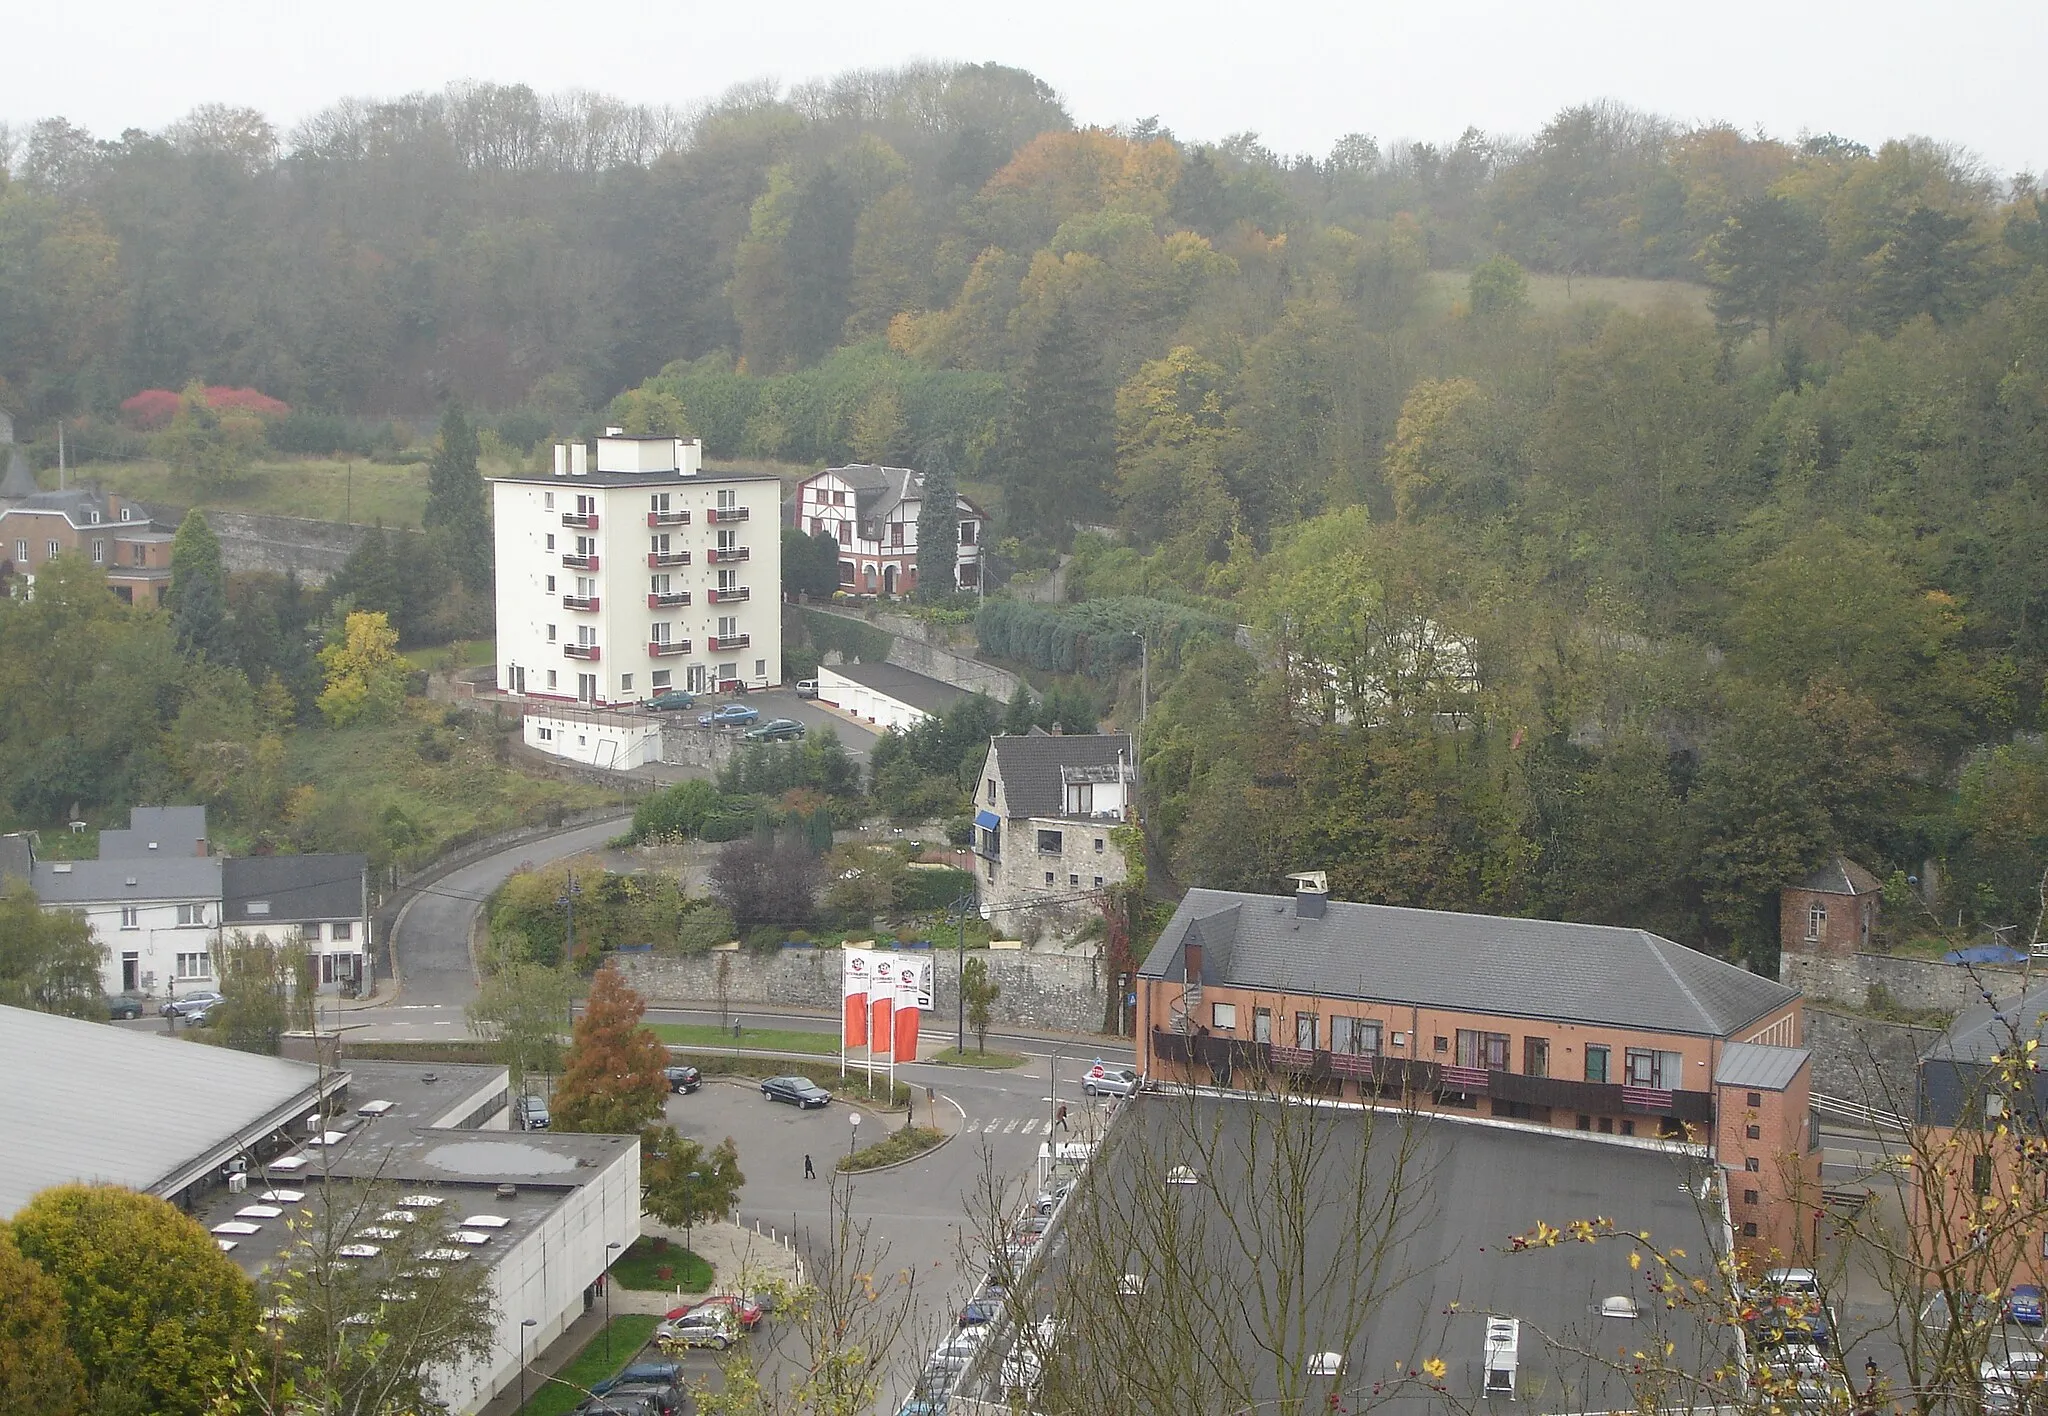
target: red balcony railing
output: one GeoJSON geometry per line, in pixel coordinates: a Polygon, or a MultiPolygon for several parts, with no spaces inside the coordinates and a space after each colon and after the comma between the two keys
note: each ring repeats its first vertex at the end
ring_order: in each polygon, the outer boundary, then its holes
{"type": "Polygon", "coordinates": [[[678,526],[691,524],[691,513],[685,509],[676,511],[648,511],[647,516],[647,526],[652,527],[678,526]]]}
{"type": "Polygon", "coordinates": [[[751,635],[743,633],[730,636],[710,636],[707,640],[708,652],[750,647],[751,635]]]}
{"type": "Polygon", "coordinates": [[[714,524],[731,524],[749,521],[749,507],[726,507],[712,509],[709,514],[710,521],[714,524]]]}
{"type": "Polygon", "coordinates": [[[572,611],[591,612],[597,612],[600,608],[600,597],[580,597],[566,594],[561,598],[564,608],[572,611]]]}
{"type": "Polygon", "coordinates": [[[750,589],[746,587],[717,588],[707,592],[707,603],[718,604],[743,602],[750,600],[750,589]]]}
{"type": "Polygon", "coordinates": [[[688,654],[691,650],[691,643],[688,639],[677,641],[650,641],[648,645],[648,655],[655,657],[664,657],[688,654]]]}
{"type": "Polygon", "coordinates": [[[692,596],[689,591],[680,592],[650,592],[647,597],[647,604],[650,609],[690,605],[692,596]]]}
{"type": "Polygon", "coordinates": [[[721,564],[743,562],[750,560],[750,548],[745,546],[711,548],[707,553],[707,562],[721,564]]]}
{"type": "Polygon", "coordinates": [[[564,553],[562,557],[562,563],[565,568],[595,571],[600,567],[599,555],[593,554],[564,553]]]}
{"type": "Polygon", "coordinates": [[[650,568],[659,568],[685,566],[691,564],[691,553],[687,551],[659,552],[651,551],[648,555],[647,562],[650,568]]]}
{"type": "Polygon", "coordinates": [[[562,524],[566,527],[589,529],[597,529],[599,522],[599,514],[593,511],[591,512],[564,512],[561,518],[562,524]]]}
{"type": "Polygon", "coordinates": [[[600,647],[596,644],[564,644],[563,651],[566,656],[572,658],[597,662],[600,658],[600,647]]]}

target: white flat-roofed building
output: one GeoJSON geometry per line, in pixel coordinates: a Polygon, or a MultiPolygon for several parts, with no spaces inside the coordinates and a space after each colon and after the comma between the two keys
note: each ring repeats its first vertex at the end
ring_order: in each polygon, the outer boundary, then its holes
{"type": "Polygon", "coordinates": [[[696,439],[624,435],[612,429],[594,444],[558,444],[549,472],[515,474],[494,480],[498,680],[504,692],[604,706],[633,704],[675,689],[700,693],[776,686],[780,681],[780,481],[771,475],[704,470],[696,439]]]}

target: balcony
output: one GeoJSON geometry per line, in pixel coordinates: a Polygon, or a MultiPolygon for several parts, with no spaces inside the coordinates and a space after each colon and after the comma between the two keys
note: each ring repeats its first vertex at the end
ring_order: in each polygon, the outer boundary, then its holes
{"type": "Polygon", "coordinates": [[[691,553],[687,551],[658,552],[650,551],[647,558],[647,563],[650,568],[666,568],[691,565],[691,553]]]}
{"type": "Polygon", "coordinates": [[[652,528],[689,525],[691,521],[691,513],[685,509],[676,511],[648,511],[647,516],[647,525],[652,528]]]}
{"type": "Polygon", "coordinates": [[[600,646],[594,644],[563,644],[563,651],[566,657],[594,662],[600,660],[600,646]]]}
{"type": "Polygon", "coordinates": [[[597,529],[599,522],[599,514],[591,510],[590,512],[564,512],[560,520],[565,527],[588,529],[597,529]]]}
{"type": "Polygon", "coordinates": [[[562,598],[562,604],[566,610],[597,613],[600,608],[600,597],[581,597],[564,594],[562,598]]]}
{"type": "Polygon", "coordinates": [[[711,524],[732,524],[748,522],[750,514],[748,507],[724,507],[711,510],[709,514],[711,524]]]}
{"type": "Polygon", "coordinates": [[[692,598],[691,593],[686,591],[661,593],[651,591],[647,597],[648,608],[655,609],[690,605],[692,598]]]}
{"type": "Polygon", "coordinates": [[[665,657],[685,655],[691,652],[691,640],[678,640],[676,641],[650,641],[648,645],[648,654],[652,657],[665,657]]]}
{"type": "Polygon", "coordinates": [[[730,636],[710,636],[707,640],[707,652],[717,652],[750,647],[751,635],[743,633],[730,636]]]}
{"type": "Polygon", "coordinates": [[[564,568],[594,571],[600,569],[600,559],[596,553],[588,554],[564,553],[561,558],[564,568]]]}
{"type": "Polygon", "coordinates": [[[707,590],[707,603],[721,604],[747,602],[750,598],[750,589],[746,587],[732,587],[707,590]]]}
{"type": "Polygon", "coordinates": [[[722,564],[745,562],[750,560],[750,548],[745,546],[734,546],[713,548],[707,551],[707,563],[722,564]]]}

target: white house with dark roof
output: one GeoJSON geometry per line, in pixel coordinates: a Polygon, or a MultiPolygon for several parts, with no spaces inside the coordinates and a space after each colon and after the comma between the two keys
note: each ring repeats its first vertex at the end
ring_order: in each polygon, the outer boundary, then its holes
{"type": "Polygon", "coordinates": [[[359,854],[315,854],[228,858],[222,862],[223,931],[239,931],[256,940],[302,946],[313,958],[312,974],[321,991],[350,996],[369,991],[374,979],[371,907],[369,898],[367,858],[359,854]]]}
{"type": "Polygon", "coordinates": [[[173,856],[35,862],[30,881],[43,910],[81,913],[105,953],[102,968],[106,990],[163,997],[218,986],[213,956],[220,924],[222,861],[216,857],[173,856]]]}
{"type": "MultiPolygon", "coordinates": [[[[918,555],[917,531],[924,500],[924,473],[911,469],[869,463],[827,468],[800,483],[793,504],[794,525],[808,535],[830,535],[840,547],[839,584],[842,590],[858,594],[906,595],[916,588],[918,555]]],[[[984,534],[988,523],[987,514],[963,496],[957,498],[958,527],[954,561],[954,589],[971,589],[980,585],[984,534]]]]}
{"type": "Polygon", "coordinates": [[[1094,912],[1102,890],[1122,884],[1129,877],[1125,859],[1112,834],[1118,827],[1137,822],[1136,769],[1131,735],[1123,733],[1054,735],[1035,728],[1030,734],[993,737],[977,789],[974,842],[983,909],[999,928],[1021,933],[1035,919],[1061,923],[1094,912]]]}

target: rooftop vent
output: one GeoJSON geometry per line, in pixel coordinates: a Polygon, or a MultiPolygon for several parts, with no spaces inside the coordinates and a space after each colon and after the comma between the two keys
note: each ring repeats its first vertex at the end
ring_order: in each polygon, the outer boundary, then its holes
{"type": "Polygon", "coordinates": [[[421,1074],[421,1083],[431,1085],[437,1082],[438,1078],[437,1074],[433,1072],[426,1072],[421,1074]]]}
{"type": "Polygon", "coordinates": [[[501,1199],[512,1199],[517,1197],[518,1192],[517,1185],[510,1183],[502,1183],[496,1187],[496,1196],[501,1199]]]}
{"type": "Polygon", "coordinates": [[[1288,878],[1296,883],[1295,908],[1296,917],[1304,919],[1319,919],[1324,916],[1328,897],[1327,873],[1320,871],[1308,871],[1291,874],[1288,878]]]}
{"type": "Polygon", "coordinates": [[[147,850],[154,851],[159,849],[159,842],[152,841],[147,844],[147,850]]]}

